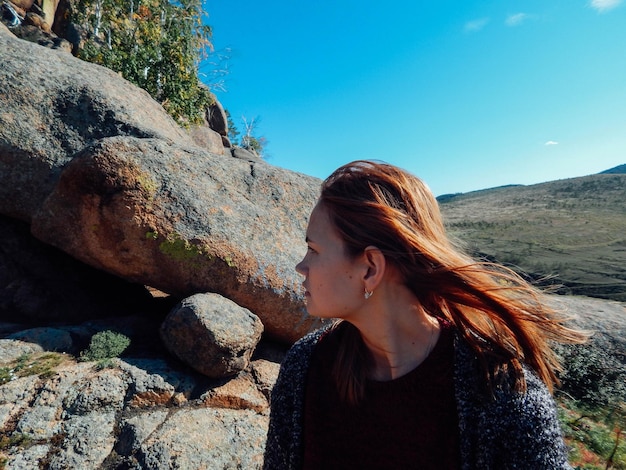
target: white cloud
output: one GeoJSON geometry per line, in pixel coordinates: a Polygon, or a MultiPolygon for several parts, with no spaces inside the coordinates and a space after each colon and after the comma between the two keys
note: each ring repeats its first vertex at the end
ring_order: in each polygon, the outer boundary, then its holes
{"type": "Polygon", "coordinates": [[[489,22],[489,18],[479,18],[481,19],[477,19],[466,22],[464,26],[464,31],[467,32],[477,32],[483,29],[487,24],[489,22]]]}
{"type": "Polygon", "coordinates": [[[602,13],[603,12],[608,11],[615,8],[621,4],[623,0],[590,0],[590,6],[595,9],[602,13]]]}
{"type": "Polygon", "coordinates": [[[517,26],[523,23],[529,16],[528,14],[520,12],[515,14],[510,15],[506,18],[505,23],[508,26],[517,26]]]}
{"type": "Polygon", "coordinates": [[[543,145],[549,146],[558,145],[559,143],[560,142],[550,140],[544,143],[546,144],[543,145]]]}

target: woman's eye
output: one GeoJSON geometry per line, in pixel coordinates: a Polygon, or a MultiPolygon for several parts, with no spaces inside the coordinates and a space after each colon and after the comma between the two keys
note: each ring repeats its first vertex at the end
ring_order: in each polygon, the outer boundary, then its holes
{"type": "Polygon", "coordinates": [[[312,253],[316,253],[316,252],[312,247],[308,246],[307,248],[307,252],[312,253]]]}

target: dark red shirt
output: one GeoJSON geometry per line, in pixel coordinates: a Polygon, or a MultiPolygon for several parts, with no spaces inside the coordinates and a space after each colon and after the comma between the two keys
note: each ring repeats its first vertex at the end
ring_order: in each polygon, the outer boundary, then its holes
{"type": "Polygon", "coordinates": [[[304,469],[328,470],[333,469],[438,469],[460,469],[459,433],[453,377],[454,355],[453,334],[450,327],[442,324],[441,336],[428,358],[414,370],[395,380],[381,382],[367,381],[365,399],[355,407],[340,400],[331,372],[341,330],[331,333],[322,338],[314,350],[307,378],[304,421],[304,469]]]}

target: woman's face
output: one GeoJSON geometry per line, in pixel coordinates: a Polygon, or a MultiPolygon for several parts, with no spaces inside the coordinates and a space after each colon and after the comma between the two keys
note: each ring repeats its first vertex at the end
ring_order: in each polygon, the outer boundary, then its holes
{"type": "Polygon", "coordinates": [[[363,278],[367,272],[365,266],[358,257],[353,259],[347,255],[344,242],[337,233],[324,207],[318,203],[311,214],[307,230],[306,239],[308,247],[304,259],[296,265],[296,271],[305,277],[303,285],[306,290],[306,300],[308,313],[317,317],[346,319],[353,315],[363,303],[364,285],[363,278]]]}

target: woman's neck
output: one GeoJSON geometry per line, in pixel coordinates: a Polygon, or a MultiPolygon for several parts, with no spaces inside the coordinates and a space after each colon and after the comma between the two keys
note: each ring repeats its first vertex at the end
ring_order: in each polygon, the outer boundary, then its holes
{"type": "MultiPolygon", "coordinates": [[[[382,381],[391,380],[401,377],[414,369],[426,359],[434,347],[439,337],[440,327],[437,319],[427,313],[412,293],[404,292],[386,293],[377,291],[378,298],[368,306],[369,314],[364,316],[357,322],[352,322],[359,330],[364,342],[370,353],[373,361],[369,379],[382,381]]],[[[374,300],[374,295],[370,300],[374,300]]]]}

